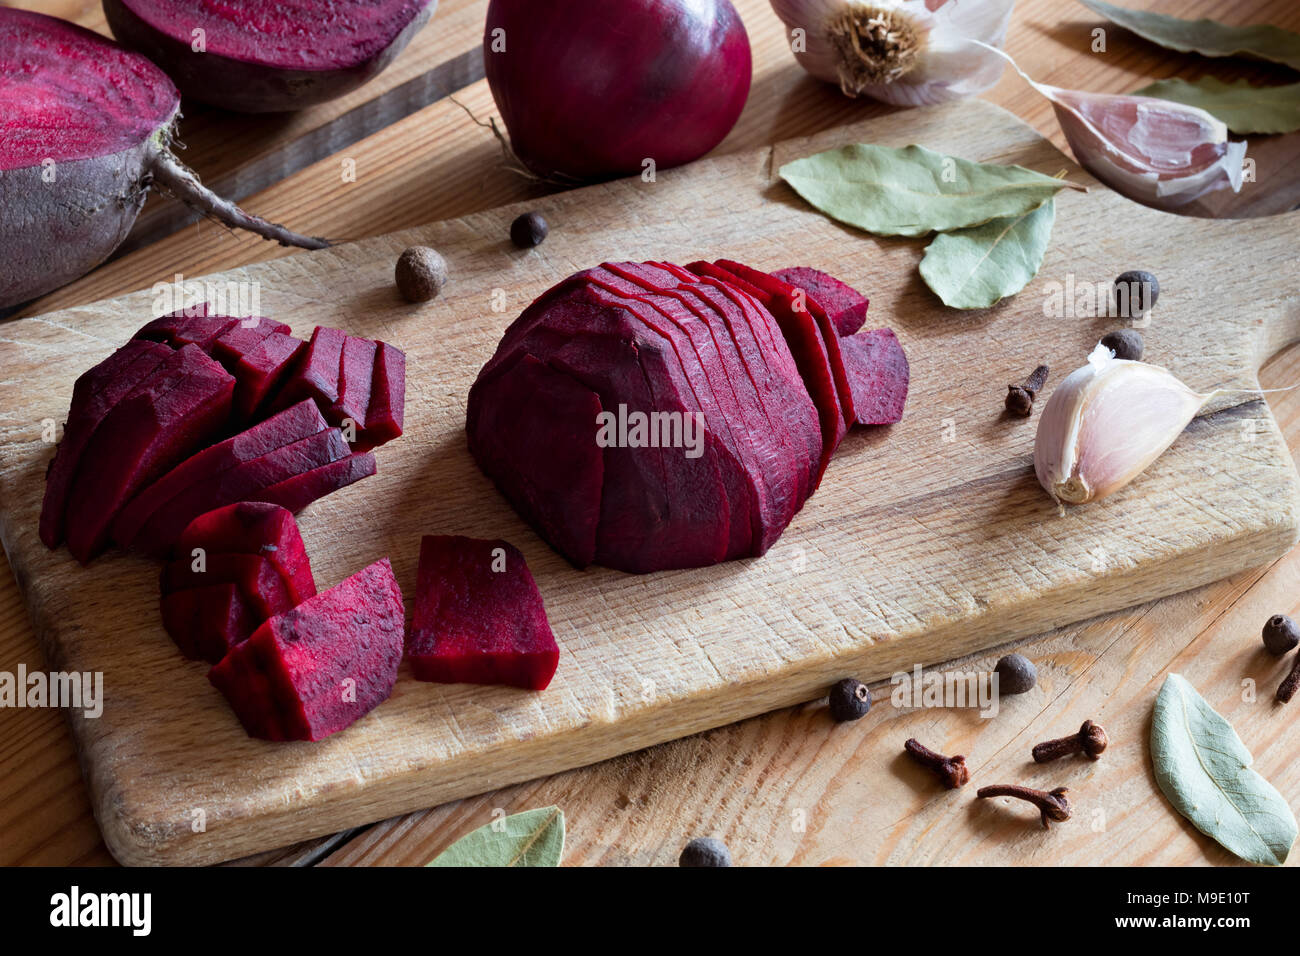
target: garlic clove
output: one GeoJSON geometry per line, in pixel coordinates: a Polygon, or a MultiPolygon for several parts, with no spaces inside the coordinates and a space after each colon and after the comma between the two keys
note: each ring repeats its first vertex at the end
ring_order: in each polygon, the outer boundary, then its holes
{"type": "Polygon", "coordinates": [[[1042,413],[1036,435],[1034,456],[1035,472],[1042,487],[1058,502],[1077,504],[1100,500],[1120,489],[1137,477],[1175,441],[1208,398],[1193,391],[1166,369],[1142,362],[1115,359],[1109,349],[1099,345],[1090,356],[1088,364],[1068,375],[1054,391],[1042,413]]]}
{"type": "Polygon", "coordinates": [[[1173,209],[1212,191],[1228,188],[1241,191],[1246,143],[1229,141],[1226,125],[1200,108],[1151,97],[1088,93],[1040,85],[1039,89],[1051,99],[1062,130],[1079,164],[1119,193],[1156,208],[1173,209]]]}

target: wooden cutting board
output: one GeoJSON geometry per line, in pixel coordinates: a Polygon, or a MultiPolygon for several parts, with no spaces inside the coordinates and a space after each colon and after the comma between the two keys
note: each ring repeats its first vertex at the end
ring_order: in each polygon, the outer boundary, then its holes
{"type": "Polygon", "coordinates": [[[1267,405],[1245,394],[1219,401],[1134,485],[1100,504],[1059,513],[1032,477],[1033,423],[1002,417],[1004,388],[1043,360],[1055,368],[1049,388],[1079,363],[1113,319],[1045,315],[1054,283],[1104,287],[1125,268],[1149,268],[1161,278],[1161,299],[1144,333],[1149,359],[1166,365],[1195,388],[1252,387],[1261,360],[1300,336],[1293,217],[1237,223],[1183,218],[1142,208],[1100,187],[1060,195],[1053,242],[1038,278],[1017,297],[985,312],[946,310],[916,276],[923,241],[872,239],[816,215],[774,177],[781,162],[843,142],[918,143],[971,159],[1015,163],[1092,182],[1032,130],[993,105],[974,102],[897,114],[776,148],[553,196],[531,204],[551,221],[551,237],[535,251],[516,251],[505,237],[519,206],[237,270],[218,278],[260,283],[261,309],[305,335],[319,322],[392,342],[408,350],[407,435],[378,451],[379,474],[310,507],[300,520],[321,588],[388,554],[411,603],[420,535],[433,532],[506,537],[523,549],[542,590],[563,657],[548,691],[416,683],[404,668],[392,698],[348,730],[317,744],[249,740],[199,664],[183,660],[160,629],[156,564],[114,553],[85,568],[39,544],[35,530],[50,447],[41,437],[43,422],[63,420],[73,380],[152,316],[152,290],[9,324],[0,338],[0,533],[52,670],[102,671],[106,706],[98,719],[69,714],[100,825],[110,850],[125,863],[202,863],[231,858],[584,764],[818,696],[844,674],[875,680],[1207,582],[1283,554],[1300,534],[1300,481],[1267,405]],[[462,432],[466,390],[507,324],[540,291],[571,272],[607,259],[690,259],[725,255],[768,268],[807,263],[839,275],[871,295],[870,327],[893,326],[908,351],[914,376],[905,421],[891,428],[855,430],[845,441],[818,491],[766,558],[646,577],[571,568],[519,520],[469,459],[462,432]],[[420,307],[400,302],[390,281],[397,252],[418,241],[441,249],[453,276],[440,298],[420,307]]]}

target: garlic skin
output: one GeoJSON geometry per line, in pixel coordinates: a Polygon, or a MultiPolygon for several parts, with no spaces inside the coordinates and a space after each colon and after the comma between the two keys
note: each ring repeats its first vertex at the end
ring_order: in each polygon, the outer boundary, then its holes
{"type": "Polygon", "coordinates": [[[1124,487],[1140,474],[1170,446],[1209,398],[1193,391],[1166,369],[1142,362],[1116,359],[1108,348],[1098,344],[1087,364],[1068,375],[1051,395],[1038,423],[1034,454],[1035,471],[1041,486],[1058,502],[1080,504],[1099,500],[1124,487]]]}
{"type": "Polygon", "coordinates": [[[983,44],[999,47],[1003,44],[1015,0],[769,0],[775,12],[790,30],[803,30],[803,47],[794,54],[805,70],[822,81],[836,83],[847,96],[866,96],[899,106],[931,105],[978,94],[996,84],[1005,64],[983,44]]]}

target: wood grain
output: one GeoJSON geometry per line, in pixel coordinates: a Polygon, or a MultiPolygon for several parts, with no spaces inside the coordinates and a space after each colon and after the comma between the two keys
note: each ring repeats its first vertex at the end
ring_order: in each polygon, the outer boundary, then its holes
{"type": "MultiPolygon", "coordinates": [[[[827,722],[805,720],[806,708],[795,708],[583,770],[393,820],[364,831],[365,854],[338,854],[343,862],[424,862],[454,837],[485,823],[488,809],[562,803],[570,820],[569,859],[574,862],[671,861],[685,838],[702,827],[753,851],[736,855],[744,864],[787,859],[756,842],[764,831],[792,833],[782,796],[797,786],[815,812],[840,804],[874,823],[873,779],[866,769],[876,751],[893,753],[906,736],[927,732],[970,752],[982,725],[955,713],[888,714],[888,731],[826,740],[827,722]],[[720,802],[739,812],[716,813],[720,802]]],[[[269,217],[333,234],[372,235],[539,194],[535,187],[499,169],[495,143],[453,103],[434,106],[347,151],[364,177],[356,186],[340,187],[336,158],[254,197],[246,204],[269,217]]],[[[95,826],[63,718],[45,709],[0,713],[0,863],[111,863],[95,826]]],[[[1072,0],[1019,0],[1007,45],[1030,75],[1060,85],[1121,93],[1161,77],[1209,75],[1274,83],[1293,81],[1290,72],[1257,64],[1174,55],[1113,29],[1106,54],[1091,53],[1089,31],[1101,22],[1072,0]]],[[[805,77],[792,62],[766,0],[736,0],[755,48],[755,82],[745,114],[719,152],[749,148],[890,111],[876,104],[850,101],[805,77]]],[[[182,273],[196,275],[282,254],[277,248],[202,223],[149,250],[108,266],[27,310],[29,314],[115,295],[182,273]]],[[[1221,654],[1225,639],[1237,651],[1254,649],[1259,622],[1251,620],[1215,644],[1195,641],[1198,631],[1245,600],[1254,609],[1300,613],[1294,588],[1275,588],[1276,568],[1251,585],[1219,584],[1108,619],[1128,628],[1141,612],[1159,616],[1161,648],[1144,665],[1158,670],[1190,642],[1203,654],[1221,654]]],[[[1130,845],[1095,839],[1090,862],[1129,863],[1172,842],[1182,863],[1218,861],[1208,840],[1181,831],[1179,818],[1158,808],[1159,797],[1150,792],[1131,807],[1147,824],[1147,837],[1130,845]]],[[[1267,22],[1300,29],[1300,7],[1287,0],[1243,0],[1228,10],[1216,0],[1151,0],[1141,5],[1187,17],[1215,16],[1234,23],[1267,22]]],[[[16,587],[0,556],[0,669],[44,663],[16,587]]],[[[792,837],[802,862],[870,860],[871,841],[837,824],[792,837]],[[828,834],[862,843],[830,853],[828,834]]],[[[1049,105],[1009,74],[985,98],[1004,105],[1063,147],[1049,105]]],[[[245,134],[242,117],[213,118],[218,135],[191,144],[185,159],[206,175],[240,157],[226,146],[245,134]]],[[[1263,737],[1246,737],[1262,773],[1272,778],[1295,761],[1284,717],[1263,737]]],[[[92,25],[102,18],[98,0],[21,0],[20,4],[92,25]]],[[[1300,392],[1267,396],[1293,449],[1300,447],[1300,392]]],[[[1300,350],[1293,349],[1265,369],[1264,384],[1278,387],[1300,381],[1300,350]]],[[[1072,676],[1071,703],[1103,705],[1110,688],[1088,681],[1086,672],[1072,676]]],[[[1047,636],[1026,650],[1040,662],[1076,652],[1071,631],[1067,640],[1047,636]]],[[[481,82],[456,96],[480,118],[494,111],[481,82]]],[[[1016,863],[1017,850],[985,844],[984,862],[1016,863]]],[[[1128,651],[1121,642],[1084,648],[1100,660],[1128,651]]],[[[484,1],[445,0],[432,28],[456,6],[484,8],[484,1]]],[[[460,50],[477,45],[482,24],[459,30],[460,50]]],[[[1236,687],[1231,667],[1204,693],[1236,687]]]]}
{"type": "Polygon", "coordinates": [[[522,546],[546,598],[565,664],[546,693],[400,682],[391,700],[348,731],[315,745],[275,745],[247,739],[217,693],[174,650],[154,618],[156,568],[140,559],[113,555],[86,569],[38,544],[34,529],[49,448],[39,441],[40,422],[59,417],[73,378],[152,314],[150,291],[11,324],[1,351],[0,407],[15,409],[0,431],[0,532],[53,670],[104,671],[108,709],[97,721],[70,714],[101,828],[113,853],[126,863],[212,863],[545,773],[566,769],[813,697],[844,669],[874,679],[1203,583],[1285,553],[1300,531],[1298,476],[1265,406],[1249,394],[1226,397],[1134,487],[1098,506],[1058,515],[1027,467],[1033,429],[1000,418],[1003,383],[1042,359],[1061,369],[1080,362],[1109,320],[1057,318],[1026,325],[1022,316],[1069,274],[1104,286],[1138,247],[1164,279],[1159,319],[1148,332],[1148,350],[1193,385],[1251,387],[1265,329],[1273,342],[1300,336],[1282,265],[1290,254],[1293,223],[1192,221],[1139,209],[1104,189],[1061,196],[1056,239],[1038,280],[1018,298],[990,311],[955,315],[941,307],[915,277],[921,243],[856,238],[806,207],[773,174],[782,162],[837,143],[866,141],[899,146],[917,138],[944,152],[1084,177],[1031,130],[998,108],[975,102],[892,116],[770,149],[547,198],[536,205],[554,226],[546,245],[524,255],[503,240],[514,207],[217,276],[260,284],[264,310],[304,333],[317,322],[392,341],[408,351],[408,436],[381,453],[380,476],[312,506],[303,527],[320,581],[329,583],[386,554],[410,595],[419,533],[501,535],[522,546]],[[846,442],[820,490],[765,559],[640,577],[599,570],[574,571],[524,527],[475,469],[463,447],[464,393],[511,315],[561,276],[607,257],[689,259],[726,253],[771,269],[789,262],[792,235],[800,256],[871,292],[877,321],[893,325],[913,359],[911,411],[899,427],[856,433],[846,442]],[[391,265],[399,249],[419,240],[442,250],[455,280],[425,308],[403,305],[391,287],[391,265]],[[1256,306],[1249,315],[1230,309],[1234,288],[1206,286],[1197,261],[1212,253],[1225,268],[1252,276],[1256,306]],[[1123,212],[1128,223],[1123,242],[1113,241],[1104,225],[1123,212]],[[196,808],[207,816],[203,833],[189,826],[196,808]],[[505,295],[505,314],[491,312],[493,295],[505,295]]]}

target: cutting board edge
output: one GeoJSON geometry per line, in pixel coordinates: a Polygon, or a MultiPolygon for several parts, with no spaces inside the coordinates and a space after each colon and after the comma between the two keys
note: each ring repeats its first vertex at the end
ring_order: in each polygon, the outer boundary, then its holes
{"type": "MultiPolygon", "coordinates": [[[[832,682],[851,672],[875,685],[911,668],[917,659],[914,640],[872,642],[853,655],[822,655],[789,667],[778,679],[759,674],[750,680],[756,693],[729,700],[721,687],[692,699],[663,701],[657,706],[550,735],[520,740],[503,766],[503,747],[454,756],[457,778],[442,781],[444,766],[421,768],[383,778],[389,792],[379,801],[365,784],[344,799],[321,792],[320,805],[306,804],[287,814],[272,812],[234,817],[229,834],[219,826],[200,834],[186,833],[175,819],[163,821],[135,813],[123,776],[99,759],[94,742],[83,752],[83,735],[74,733],[85,778],[90,785],[94,814],[110,853],[121,863],[132,866],[209,865],[284,846],[607,760],[618,756],[817,699],[832,682]],[[590,759],[576,765],[566,754],[578,750],[590,759]],[[478,763],[495,768],[478,776],[478,763]]],[[[1082,627],[1102,616],[1186,591],[1273,561],[1300,543],[1300,482],[1292,478],[1290,507],[1280,512],[1287,520],[1269,523],[1215,551],[1207,563],[1205,552],[1185,552],[1147,566],[1138,578],[1128,574],[1103,578],[1098,586],[1082,581],[1065,594],[1034,602],[1031,613],[1006,626],[996,620],[956,621],[936,631],[933,640],[945,648],[922,666],[960,660],[1063,627],[1082,627]]],[[[70,713],[70,721],[85,719],[70,713]]]]}

